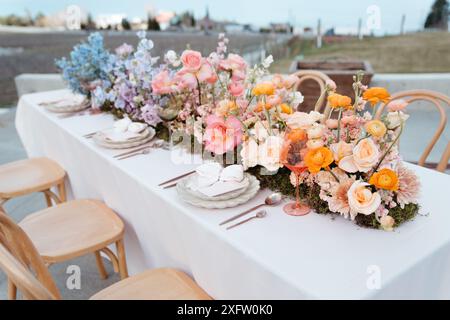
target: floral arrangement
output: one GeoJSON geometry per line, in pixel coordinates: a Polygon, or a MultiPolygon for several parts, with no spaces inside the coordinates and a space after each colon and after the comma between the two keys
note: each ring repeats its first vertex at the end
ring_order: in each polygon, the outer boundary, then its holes
{"type": "Polygon", "coordinates": [[[63,79],[67,81],[69,86],[74,92],[89,95],[95,83],[104,82],[108,85],[115,58],[109,51],[104,48],[103,37],[98,33],[93,33],[88,36],[87,42],[75,46],[70,55],[70,59],[62,58],[56,61],[56,65],[62,72],[63,79]]]}
{"type": "Polygon", "coordinates": [[[420,185],[416,175],[402,163],[397,144],[408,116],[404,112],[407,102],[400,100],[390,102],[390,94],[383,88],[368,88],[362,84],[362,71],[354,76],[354,99],[340,94],[332,81],[328,82],[318,101],[327,96],[328,108],[325,113],[296,111],[304,97],[296,90],[297,76],[270,75],[268,69],[273,60],[270,55],[257,65],[249,66],[241,56],[227,51],[228,39],[221,34],[215,51],[204,57],[201,52],[188,49],[179,54],[171,50],[166,53],[161,64],[156,66],[157,58],[151,56],[152,42],[141,33],[137,49],[125,44],[116,49],[112,66],[101,70],[102,76],[92,80],[91,93],[93,106],[155,126],[162,126],[172,134],[172,140],[186,144],[188,148],[229,164],[240,163],[260,180],[262,185],[292,196],[299,185],[302,198],[319,214],[336,214],[355,221],[362,226],[390,230],[415,216],[419,207],[417,203],[420,185]],[[388,113],[379,119],[375,118],[378,105],[387,103],[388,113]],[[104,70],[110,70],[106,77],[102,74],[104,70]]]}

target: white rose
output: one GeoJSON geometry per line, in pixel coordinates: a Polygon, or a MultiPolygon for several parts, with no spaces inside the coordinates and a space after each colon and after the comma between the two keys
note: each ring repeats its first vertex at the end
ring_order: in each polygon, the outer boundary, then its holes
{"type": "Polygon", "coordinates": [[[249,168],[254,167],[259,164],[258,163],[258,145],[255,140],[250,138],[242,144],[242,148],[240,154],[242,159],[242,163],[246,171],[249,168]]]}
{"type": "Polygon", "coordinates": [[[263,166],[270,171],[275,171],[279,169],[282,165],[280,161],[280,156],[283,143],[283,138],[276,136],[269,136],[264,143],[259,146],[258,155],[259,153],[259,164],[263,166]]]}
{"type": "Polygon", "coordinates": [[[362,140],[354,147],[351,155],[343,157],[339,162],[338,166],[343,170],[350,173],[361,172],[367,172],[371,170],[376,164],[379,160],[380,154],[379,150],[377,146],[371,138],[367,138],[362,140]]]}
{"type": "Polygon", "coordinates": [[[388,112],[387,117],[386,115],[387,127],[389,129],[394,129],[398,127],[403,123],[409,118],[409,115],[406,114],[401,111],[397,111],[395,112],[388,112]]]}
{"type": "Polygon", "coordinates": [[[381,203],[381,196],[376,192],[372,192],[367,186],[371,185],[370,184],[359,180],[354,182],[350,188],[347,193],[348,201],[351,211],[351,217],[353,221],[358,213],[369,215],[375,212],[381,203]]]}
{"type": "Polygon", "coordinates": [[[309,139],[317,139],[322,137],[324,132],[324,126],[320,124],[315,123],[313,126],[307,129],[307,134],[309,139]]]}
{"type": "Polygon", "coordinates": [[[312,139],[307,141],[306,145],[308,149],[316,149],[321,147],[325,144],[324,143],[322,139],[312,139]]]}
{"type": "Polygon", "coordinates": [[[315,120],[311,115],[303,112],[294,112],[294,113],[288,116],[286,120],[286,123],[289,128],[294,129],[305,129],[305,130],[312,126],[316,121],[315,120]]]}
{"type": "Polygon", "coordinates": [[[258,141],[264,141],[269,135],[269,133],[267,129],[266,130],[266,125],[268,126],[268,124],[263,124],[261,121],[259,121],[255,123],[254,127],[251,131],[252,134],[256,137],[258,141]]]}

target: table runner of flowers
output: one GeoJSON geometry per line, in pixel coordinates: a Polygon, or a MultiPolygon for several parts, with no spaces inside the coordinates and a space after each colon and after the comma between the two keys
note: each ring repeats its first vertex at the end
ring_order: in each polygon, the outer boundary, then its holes
{"type": "Polygon", "coordinates": [[[407,104],[404,100],[390,100],[390,95],[385,88],[369,88],[362,83],[363,72],[355,73],[353,87],[355,99],[340,94],[334,82],[328,81],[320,98],[326,97],[331,112],[298,112],[304,97],[296,89],[297,76],[271,75],[268,69],[273,61],[271,55],[258,64],[250,67],[242,57],[227,50],[230,41],[220,33],[217,49],[206,57],[198,51],[187,49],[179,55],[170,49],[162,59],[152,56],[153,42],[141,31],[137,48],[124,43],[112,53],[104,48],[102,36],[98,33],[91,34],[85,42],[74,47],[69,59],[63,58],[56,62],[69,86],[75,92],[86,95],[91,101],[92,109],[112,113],[120,118],[125,116],[135,121],[145,122],[156,129],[159,137],[179,143],[193,152],[201,152],[205,157],[230,164],[241,163],[247,171],[259,179],[262,186],[293,197],[296,184],[300,182],[300,192],[303,200],[319,214],[335,214],[354,221],[361,226],[390,230],[415,216],[419,208],[417,201],[421,184],[415,174],[403,164],[398,148],[398,142],[408,116],[404,111],[407,104]],[[285,166],[291,162],[306,168],[298,177],[285,166]],[[387,104],[387,113],[379,119],[374,118],[380,104],[387,104]]]}

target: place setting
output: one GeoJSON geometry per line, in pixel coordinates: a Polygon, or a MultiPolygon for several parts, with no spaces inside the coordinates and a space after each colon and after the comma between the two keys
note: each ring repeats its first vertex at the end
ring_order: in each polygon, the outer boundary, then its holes
{"type": "MultiPolygon", "coordinates": [[[[255,197],[260,189],[260,182],[253,176],[244,172],[242,165],[232,165],[225,167],[215,162],[208,162],[201,165],[194,170],[163,182],[158,185],[164,189],[176,187],[177,194],[183,201],[197,207],[208,209],[221,209],[237,207],[248,202],[255,197]]],[[[276,206],[282,202],[283,198],[282,193],[272,193],[266,197],[263,203],[257,205],[250,208],[219,223],[219,226],[225,226],[226,230],[232,229],[243,224],[256,219],[262,219],[268,215],[267,210],[257,210],[263,207],[276,206]],[[251,213],[254,214],[234,224],[229,224],[251,213]]]]}
{"type": "Polygon", "coordinates": [[[71,94],[71,95],[58,100],[47,101],[39,103],[39,107],[40,106],[44,107],[47,111],[58,114],[58,118],[62,119],[85,114],[89,113],[89,109],[91,106],[91,102],[84,95],[78,94],[71,94]]]}

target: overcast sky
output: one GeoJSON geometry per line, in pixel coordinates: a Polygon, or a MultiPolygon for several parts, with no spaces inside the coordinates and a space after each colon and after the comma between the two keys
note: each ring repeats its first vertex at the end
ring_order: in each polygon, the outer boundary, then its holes
{"type": "Polygon", "coordinates": [[[112,13],[122,13],[131,18],[136,17],[144,17],[147,8],[152,7],[156,10],[172,11],[181,12],[187,10],[193,11],[197,18],[203,17],[207,6],[209,7],[211,18],[216,19],[224,19],[261,26],[273,22],[295,22],[296,26],[302,27],[309,26],[316,27],[318,18],[322,18],[324,29],[332,27],[341,27],[345,28],[356,27],[359,18],[367,20],[367,8],[372,5],[376,5],[380,8],[381,28],[377,33],[397,33],[400,28],[401,15],[406,14],[406,30],[414,31],[422,27],[433,0],[274,0],[158,0],[22,0],[0,0],[0,16],[12,13],[23,14],[27,8],[33,15],[40,11],[45,14],[49,14],[64,10],[68,5],[75,4],[94,15],[112,13]]]}

